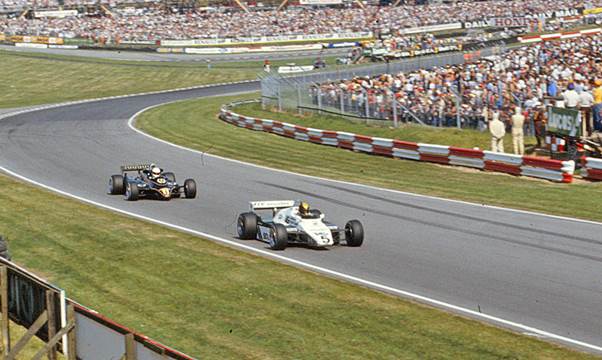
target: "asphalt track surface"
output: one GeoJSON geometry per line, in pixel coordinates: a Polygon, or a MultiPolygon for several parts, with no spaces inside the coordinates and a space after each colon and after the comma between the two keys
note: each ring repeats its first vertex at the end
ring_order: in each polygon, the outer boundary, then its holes
{"type": "Polygon", "coordinates": [[[186,54],[163,54],[155,52],[135,51],[91,50],[77,49],[72,50],[68,49],[51,49],[19,48],[12,46],[4,45],[0,45],[0,49],[10,51],[24,53],[40,53],[58,55],[75,56],[99,59],[105,59],[131,61],[170,62],[205,62],[209,59],[213,62],[231,62],[254,61],[262,61],[266,59],[273,61],[277,60],[296,59],[336,56],[341,56],[345,55],[349,52],[349,48],[297,51],[273,53],[258,53],[236,54],[210,55],[186,54]]]}
{"type": "MultiPolygon", "coordinates": [[[[494,323],[508,326],[516,330],[559,341],[556,335],[568,338],[559,342],[595,352],[602,351],[602,224],[558,218],[419,196],[275,171],[177,148],[143,135],[128,127],[128,119],[141,110],[154,105],[183,99],[257,90],[258,82],[245,83],[84,103],[36,111],[5,118],[0,121],[0,164],[6,171],[15,173],[46,186],[107,206],[166,223],[219,237],[307,265],[314,269],[401,295],[418,294],[425,297],[420,299],[450,309],[478,318],[482,312],[494,323]],[[355,217],[363,222],[367,236],[362,248],[339,247],[324,251],[291,246],[282,252],[272,252],[261,242],[236,240],[235,219],[237,214],[248,209],[248,200],[305,199],[314,207],[322,209],[337,225],[355,217]],[[108,176],[117,173],[121,164],[153,161],[175,172],[179,180],[190,177],[197,180],[199,195],[195,200],[179,199],[167,202],[153,201],[126,202],[121,196],[108,196],[106,192],[108,176]],[[508,321],[524,325],[514,327],[508,321]],[[575,341],[586,343],[584,348],[575,341]]],[[[320,150],[316,144],[316,157],[320,150]]]]}

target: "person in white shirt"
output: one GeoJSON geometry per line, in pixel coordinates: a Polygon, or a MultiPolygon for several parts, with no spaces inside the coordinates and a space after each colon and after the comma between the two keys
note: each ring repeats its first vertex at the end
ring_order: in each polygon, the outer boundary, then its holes
{"type": "Polygon", "coordinates": [[[499,111],[495,110],[492,115],[492,119],[489,125],[489,129],[492,136],[491,141],[492,152],[496,152],[503,153],[504,149],[503,139],[506,132],[504,123],[499,119],[499,111]]]}
{"type": "Polygon", "coordinates": [[[566,108],[571,109],[576,109],[579,105],[580,95],[575,91],[575,87],[573,83],[568,84],[568,90],[563,93],[563,97],[564,103],[566,108]]]}
{"type": "Polygon", "coordinates": [[[524,155],[524,125],[525,117],[521,114],[521,109],[518,105],[515,109],[515,114],[511,117],[512,123],[512,134],[514,154],[519,155],[524,155]]]}
{"type": "Polygon", "coordinates": [[[592,108],[594,100],[593,96],[586,85],[584,85],[583,90],[579,96],[579,101],[580,109],[582,113],[582,130],[584,136],[588,135],[593,127],[592,118],[592,108]]]}

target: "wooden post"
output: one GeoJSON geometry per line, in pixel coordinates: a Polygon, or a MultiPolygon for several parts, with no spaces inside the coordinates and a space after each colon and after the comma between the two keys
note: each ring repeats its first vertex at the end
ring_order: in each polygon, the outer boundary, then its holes
{"type": "Polygon", "coordinates": [[[125,354],[125,359],[128,360],[137,360],[136,348],[136,344],[134,338],[134,334],[130,333],[125,335],[125,347],[126,351],[125,354]]]}
{"type": "MultiPolygon", "coordinates": [[[[46,296],[46,310],[48,314],[48,322],[47,326],[48,332],[48,339],[52,339],[55,335],[56,331],[55,326],[56,322],[55,303],[55,299],[53,291],[47,290],[45,294],[46,296]]],[[[52,346],[48,352],[48,360],[57,360],[56,346],[52,346]]]]}
{"type": "Polygon", "coordinates": [[[61,340],[62,336],[68,333],[74,328],[75,324],[73,323],[68,323],[67,326],[63,327],[59,332],[55,334],[53,338],[49,339],[48,343],[47,343],[30,359],[35,360],[40,360],[44,354],[48,353],[48,352],[52,347],[56,347],[57,343],[61,340]]]}
{"type": "Polygon", "coordinates": [[[0,312],[2,317],[0,323],[0,331],[2,335],[2,345],[3,349],[2,353],[3,357],[7,356],[10,350],[10,336],[9,325],[8,302],[8,272],[7,267],[4,265],[0,267],[0,312]]]}
{"type": "Polygon", "coordinates": [[[27,344],[32,337],[34,337],[47,321],[48,319],[48,312],[44,311],[36,320],[19,341],[15,345],[6,357],[7,360],[12,360],[16,359],[20,352],[27,344]]]}
{"type": "Polygon", "coordinates": [[[280,11],[288,2],[288,0],[283,0],[279,6],[278,7],[276,11],[280,11]]]}
{"type": "MultiPolygon", "coordinates": [[[[76,346],[76,328],[74,327],[68,334],[67,338],[68,344],[68,360],[76,360],[77,349],[76,346]]],[[[67,324],[76,324],[75,314],[74,307],[71,303],[67,307],[67,324]]]]}

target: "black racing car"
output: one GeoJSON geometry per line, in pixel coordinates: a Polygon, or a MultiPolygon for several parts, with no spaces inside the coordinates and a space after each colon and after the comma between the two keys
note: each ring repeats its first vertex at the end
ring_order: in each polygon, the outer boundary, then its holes
{"type": "Polygon", "coordinates": [[[135,201],[141,198],[150,198],[164,200],[168,200],[172,198],[179,198],[183,195],[187,198],[191,199],[196,197],[196,182],[192,179],[186,179],[183,185],[179,185],[176,181],[175,174],[171,172],[164,172],[153,164],[144,164],[140,165],[129,165],[121,166],[121,175],[112,175],[109,180],[108,193],[114,195],[123,194],[128,201],[135,201]],[[128,171],[137,172],[137,175],[132,176],[128,175],[128,171]],[[154,168],[157,173],[152,173],[154,168]]]}

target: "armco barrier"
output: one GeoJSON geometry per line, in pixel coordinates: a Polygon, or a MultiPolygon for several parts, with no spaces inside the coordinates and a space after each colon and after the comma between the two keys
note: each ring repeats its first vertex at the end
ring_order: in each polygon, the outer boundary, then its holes
{"type": "Polygon", "coordinates": [[[598,180],[598,181],[602,180],[602,159],[600,159],[587,157],[582,159],[582,164],[583,166],[581,170],[581,174],[583,178],[590,180],[598,180]]]}
{"type": "Polygon", "coordinates": [[[553,33],[520,37],[518,37],[519,42],[524,43],[531,43],[545,41],[561,40],[580,37],[583,36],[591,36],[602,32],[602,28],[594,28],[586,30],[575,31],[560,33],[553,33]]]}
{"type": "MultiPolygon", "coordinates": [[[[307,141],[318,144],[333,146],[355,151],[397,158],[474,168],[489,171],[501,172],[509,174],[539,178],[557,182],[568,183],[572,182],[575,166],[574,161],[563,161],[493,152],[476,149],[469,149],[438,145],[407,142],[398,140],[366,136],[345,132],[309,128],[273,120],[253,118],[240,115],[230,110],[231,106],[227,105],[220,110],[220,118],[225,121],[234,125],[252,130],[268,132],[302,141],[307,141]]],[[[600,175],[602,180],[602,160],[600,160],[600,175]]]]}

